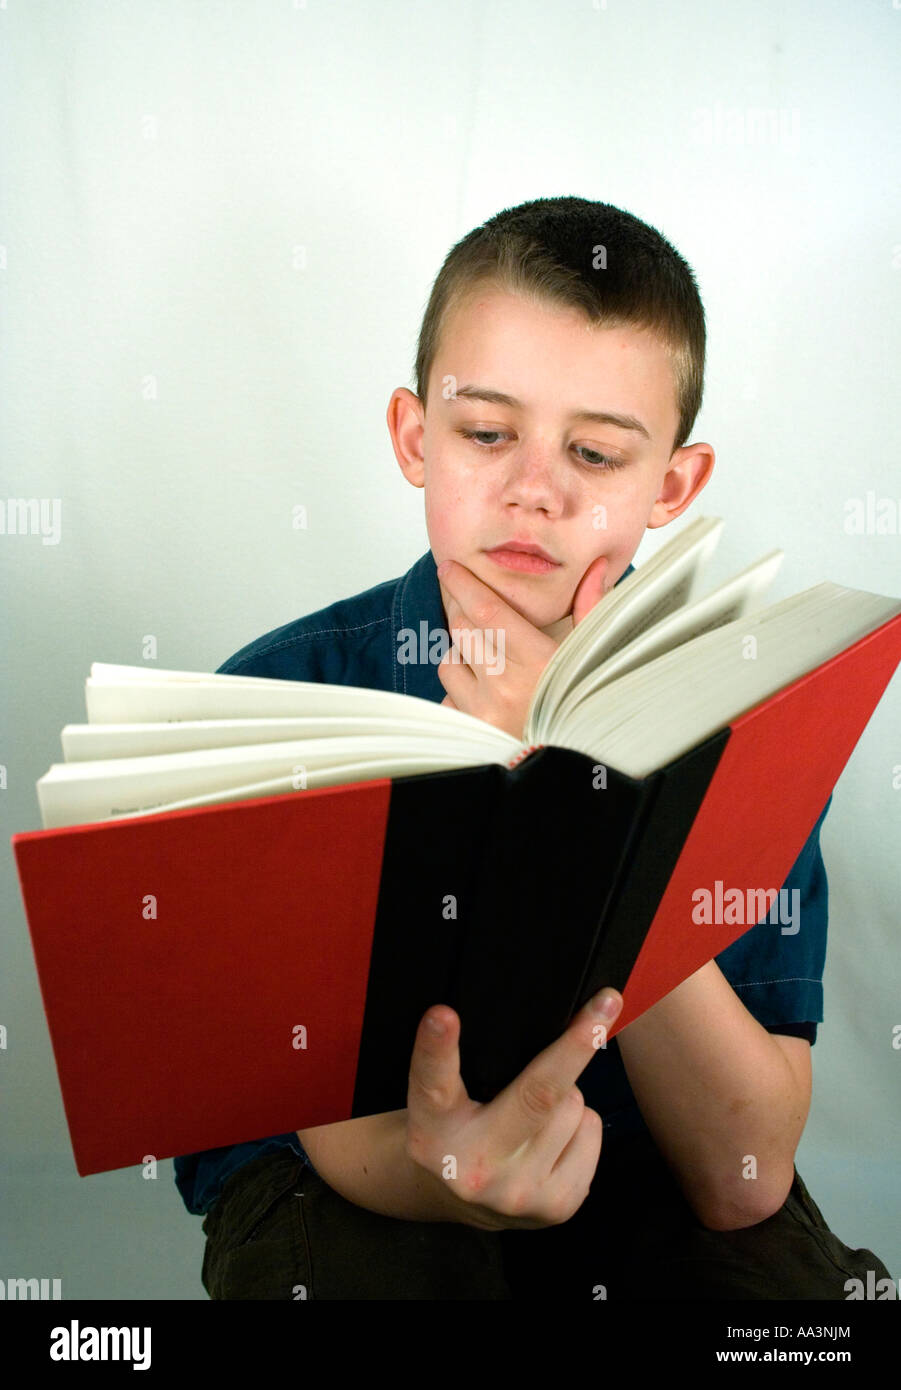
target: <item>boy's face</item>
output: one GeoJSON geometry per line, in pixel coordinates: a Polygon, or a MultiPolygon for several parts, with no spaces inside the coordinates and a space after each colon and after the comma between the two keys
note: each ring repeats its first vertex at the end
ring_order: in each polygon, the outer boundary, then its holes
{"type": "Polygon", "coordinates": [[[632,327],[596,329],[576,310],[534,301],[487,287],[457,306],[447,317],[429,383],[427,412],[414,394],[400,387],[392,395],[387,418],[399,464],[410,482],[425,489],[426,525],[436,565],[448,557],[463,564],[538,628],[559,639],[571,628],[573,596],[590,563],[607,555],[610,587],[628,567],[646,528],[664,525],[682,512],[709,479],[715,457],[709,445],[689,445],[671,454],[678,422],[673,370],[667,353],[655,336],[632,327]],[[549,568],[518,569],[489,553],[508,540],[537,544],[557,563],[549,568]],[[476,392],[502,393],[509,401],[477,399],[476,392]],[[619,417],[611,420],[584,419],[585,412],[619,417]]]}

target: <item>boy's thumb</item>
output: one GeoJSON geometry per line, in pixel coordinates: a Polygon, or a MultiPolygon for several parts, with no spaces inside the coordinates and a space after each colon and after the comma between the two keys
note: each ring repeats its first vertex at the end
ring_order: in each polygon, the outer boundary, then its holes
{"type": "Polygon", "coordinates": [[[411,1060],[408,1090],[408,1110],[443,1111],[458,1103],[466,1095],[459,1070],[460,1062],[457,1029],[458,1016],[446,1007],[441,1007],[436,1011],[433,1006],[421,1019],[411,1060]],[[440,1031],[433,1028],[432,1023],[438,1023],[440,1031]]]}

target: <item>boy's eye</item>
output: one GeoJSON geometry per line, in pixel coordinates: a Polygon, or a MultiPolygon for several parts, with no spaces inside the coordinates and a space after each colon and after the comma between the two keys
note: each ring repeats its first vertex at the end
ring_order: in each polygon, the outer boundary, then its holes
{"type": "Polygon", "coordinates": [[[587,453],[593,455],[593,460],[586,459],[585,462],[596,468],[616,468],[625,466],[625,461],[612,456],[607,456],[590,449],[586,446],[576,446],[587,453]]]}
{"type": "MultiPolygon", "coordinates": [[[[612,469],[625,466],[626,461],[612,456],[604,455],[585,446],[577,446],[578,449],[594,457],[581,460],[589,467],[597,471],[604,469],[612,469]]],[[[475,447],[485,452],[491,452],[500,447],[498,443],[485,443],[481,441],[483,436],[496,437],[502,436],[503,432],[496,430],[468,430],[462,427],[459,432],[463,437],[475,443],[475,447]]]]}
{"type": "Polygon", "coordinates": [[[461,429],[460,433],[468,440],[472,440],[479,439],[479,446],[489,450],[499,447],[495,444],[486,444],[482,443],[482,437],[487,436],[499,436],[502,432],[494,430],[473,430],[461,429]]]}

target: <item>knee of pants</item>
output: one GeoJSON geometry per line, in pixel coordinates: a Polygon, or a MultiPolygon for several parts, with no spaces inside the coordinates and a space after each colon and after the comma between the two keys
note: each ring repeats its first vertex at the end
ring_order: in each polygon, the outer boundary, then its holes
{"type": "Polygon", "coordinates": [[[845,1300],[854,1297],[858,1280],[866,1284],[891,1276],[881,1259],[867,1248],[850,1248],[831,1231],[796,1170],[792,1187],[781,1210],[755,1225],[728,1231],[713,1231],[695,1221],[656,1244],[652,1237],[634,1254],[628,1274],[632,1296],[673,1299],[724,1299],[845,1300]]]}

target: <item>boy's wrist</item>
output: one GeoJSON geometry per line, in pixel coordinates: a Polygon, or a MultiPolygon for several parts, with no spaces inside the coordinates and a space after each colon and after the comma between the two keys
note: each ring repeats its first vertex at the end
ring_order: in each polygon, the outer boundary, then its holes
{"type": "Polygon", "coordinates": [[[379,1214],[399,1219],[426,1222],[451,1221],[472,1224],[467,1207],[452,1191],[451,1182],[429,1171],[408,1154],[406,1146],[407,1111],[403,1110],[364,1117],[332,1125],[297,1131],[299,1140],[315,1169],[327,1184],[348,1201],[379,1214]]]}

